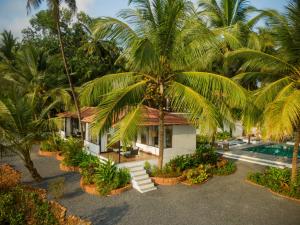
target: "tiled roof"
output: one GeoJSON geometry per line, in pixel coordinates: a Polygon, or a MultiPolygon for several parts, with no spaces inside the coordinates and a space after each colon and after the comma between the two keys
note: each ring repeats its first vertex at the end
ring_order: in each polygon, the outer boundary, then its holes
{"type": "MultiPolygon", "coordinates": [[[[84,107],[82,108],[81,109],[81,114],[82,120],[84,123],[83,119],[84,119],[96,114],[97,112],[97,108],[95,107],[84,107]]],[[[58,117],[69,118],[78,118],[77,113],[78,112],[62,112],[57,115],[58,117]]]]}
{"type": "MultiPolygon", "coordinates": [[[[159,111],[160,110],[145,106],[142,110],[143,112],[143,121],[138,125],[147,126],[159,125],[159,111]]],[[[188,120],[181,115],[177,113],[165,112],[164,120],[164,124],[167,125],[185,125],[189,124],[188,120]]],[[[85,107],[81,109],[82,122],[90,123],[93,122],[98,110],[96,107],[85,107]]],[[[74,118],[78,118],[76,112],[64,112],[57,115],[60,117],[74,118]]]]}
{"type": "MultiPolygon", "coordinates": [[[[145,106],[143,110],[143,121],[139,124],[145,126],[159,125],[159,110],[145,106]]],[[[180,115],[177,113],[167,112],[163,112],[165,113],[164,118],[164,124],[167,125],[185,125],[189,124],[188,120],[181,115],[180,115]]]]}

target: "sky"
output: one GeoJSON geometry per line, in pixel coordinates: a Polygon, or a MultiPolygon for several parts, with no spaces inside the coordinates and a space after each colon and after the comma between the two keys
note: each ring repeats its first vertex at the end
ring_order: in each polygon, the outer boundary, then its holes
{"type": "MultiPolygon", "coordinates": [[[[29,19],[38,11],[34,10],[27,16],[26,5],[26,0],[0,0],[0,33],[5,29],[12,31],[14,35],[20,38],[21,36],[21,30],[29,25],[29,19]]],[[[128,7],[128,0],[77,0],[77,6],[79,11],[83,11],[87,12],[91,16],[95,17],[104,16],[115,16],[118,12],[120,10],[128,7]]],[[[289,0],[249,0],[251,4],[260,9],[272,8],[281,11],[284,9],[284,5],[286,5],[289,0]]],[[[45,5],[44,3],[41,9],[45,9],[45,5]]],[[[197,3],[197,0],[193,1],[197,3]]]]}

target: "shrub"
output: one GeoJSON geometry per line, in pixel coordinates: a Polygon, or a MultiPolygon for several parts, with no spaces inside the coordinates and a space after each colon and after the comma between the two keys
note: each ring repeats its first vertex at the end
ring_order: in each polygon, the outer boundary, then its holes
{"type": "Polygon", "coordinates": [[[80,140],[74,138],[70,138],[64,142],[62,146],[62,153],[64,157],[63,164],[67,166],[79,166],[80,164],[86,156],[87,154],[84,150],[83,152],[82,143],[80,140]]]}
{"type": "Polygon", "coordinates": [[[223,166],[216,167],[212,169],[212,173],[216,175],[229,175],[235,172],[237,168],[235,163],[234,163],[230,161],[226,161],[226,164],[222,165],[223,166]]]}
{"type": "Polygon", "coordinates": [[[40,149],[43,151],[60,151],[62,147],[64,140],[60,137],[56,135],[57,136],[51,136],[48,140],[42,141],[40,145],[40,149]]]}
{"type": "Polygon", "coordinates": [[[196,138],[196,145],[197,147],[204,144],[205,146],[205,144],[209,144],[209,140],[208,136],[202,135],[197,135],[196,138]]]}
{"type": "Polygon", "coordinates": [[[95,180],[96,168],[100,167],[99,166],[99,159],[95,156],[88,154],[86,154],[83,158],[82,156],[82,160],[79,165],[79,166],[81,169],[81,171],[80,172],[83,178],[83,182],[86,184],[93,184],[95,183],[94,178],[95,180]]]}
{"type": "Polygon", "coordinates": [[[31,192],[27,190],[20,186],[15,187],[5,191],[0,191],[0,224],[9,224],[14,225],[25,224],[48,225],[54,225],[59,223],[54,216],[50,211],[50,207],[48,203],[40,198],[37,193],[31,192]]]}
{"type": "Polygon", "coordinates": [[[184,174],[185,177],[188,181],[189,182],[193,184],[197,184],[201,183],[206,180],[209,176],[206,171],[205,167],[202,165],[199,166],[199,167],[192,169],[187,170],[184,174]]]}
{"type": "Polygon", "coordinates": [[[215,152],[214,148],[208,145],[199,145],[194,154],[177,156],[168,162],[167,165],[171,167],[174,171],[178,169],[181,171],[184,171],[188,169],[195,168],[202,164],[216,164],[217,160],[218,160],[218,156],[215,152]]]}
{"type": "Polygon", "coordinates": [[[126,186],[129,182],[130,184],[130,174],[128,170],[126,169],[118,169],[116,165],[110,160],[108,160],[108,161],[104,163],[100,163],[97,169],[96,168],[95,181],[98,190],[101,195],[106,195],[108,194],[114,189],[120,188],[126,186]]]}
{"type": "Polygon", "coordinates": [[[160,169],[156,166],[152,166],[151,169],[150,176],[157,177],[169,178],[178,177],[182,174],[179,168],[175,168],[175,169],[168,165],[166,165],[161,169],[160,169]]]}
{"type": "Polygon", "coordinates": [[[295,184],[291,184],[290,178],[291,174],[291,172],[289,168],[281,169],[272,167],[268,167],[265,171],[261,172],[249,173],[248,177],[249,180],[269,188],[274,191],[280,193],[293,197],[298,198],[300,199],[300,175],[299,175],[296,183],[295,184]]]}
{"type": "Polygon", "coordinates": [[[0,165],[0,190],[8,189],[15,186],[21,182],[21,174],[20,172],[15,170],[13,167],[8,164],[2,164],[4,165],[0,165]]]}
{"type": "Polygon", "coordinates": [[[217,132],[216,137],[217,140],[223,140],[221,141],[226,140],[232,137],[230,133],[231,132],[225,131],[221,132],[217,132]]]}
{"type": "Polygon", "coordinates": [[[151,172],[151,165],[147,160],[144,164],[144,168],[149,175],[151,172]]]}

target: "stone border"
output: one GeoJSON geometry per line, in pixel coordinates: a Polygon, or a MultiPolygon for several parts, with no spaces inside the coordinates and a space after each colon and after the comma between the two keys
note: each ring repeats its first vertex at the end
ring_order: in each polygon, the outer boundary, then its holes
{"type": "Polygon", "coordinates": [[[184,180],[184,177],[182,176],[178,176],[180,177],[163,178],[165,177],[151,177],[151,180],[157,185],[167,185],[165,186],[175,185],[179,183],[184,180]]]}
{"type": "Polygon", "coordinates": [[[274,191],[269,188],[262,185],[256,183],[247,179],[245,179],[245,182],[257,187],[263,188],[267,190],[274,195],[276,195],[283,198],[300,203],[300,199],[295,198],[285,195],[282,194],[274,191]]]}
{"type": "Polygon", "coordinates": [[[57,152],[56,157],[57,160],[60,161],[64,160],[64,156],[59,154],[62,152],[57,152]]]}
{"type": "MultiPolygon", "coordinates": [[[[80,186],[84,192],[88,193],[88,194],[101,196],[97,189],[96,185],[94,184],[85,184],[83,183],[83,179],[81,176],[80,182],[80,186]]],[[[111,196],[118,195],[126,191],[131,189],[133,185],[129,184],[124,187],[112,190],[107,196],[111,196]]]]}
{"type": "Polygon", "coordinates": [[[38,154],[39,156],[48,157],[52,157],[57,155],[58,151],[44,151],[40,149],[39,148],[38,154]]]}
{"type": "Polygon", "coordinates": [[[63,165],[62,161],[59,165],[60,169],[60,170],[68,172],[79,172],[79,167],[67,166],[63,165]]]}

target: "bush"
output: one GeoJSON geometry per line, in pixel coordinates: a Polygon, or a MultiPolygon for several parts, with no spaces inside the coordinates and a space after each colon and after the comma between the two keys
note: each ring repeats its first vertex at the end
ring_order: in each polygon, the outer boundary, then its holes
{"type": "Polygon", "coordinates": [[[0,224],[9,224],[13,225],[26,224],[47,225],[51,225],[58,224],[58,222],[50,211],[50,207],[48,203],[40,198],[37,193],[31,192],[27,190],[20,186],[15,187],[5,191],[0,191],[0,224]]]}
{"type": "Polygon", "coordinates": [[[82,174],[84,184],[93,184],[95,183],[94,179],[95,181],[96,168],[100,167],[99,166],[100,161],[99,161],[98,157],[88,154],[86,154],[86,155],[82,157],[82,161],[80,162],[79,166],[81,169],[80,173],[82,174]]]}
{"type": "Polygon", "coordinates": [[[56,151],[60,151],[62,147],[64,140],[58,136],[51,136],[48,140],[42,141],[40,145],[40,149],[43,151],[50,151],[48,152],[56,151]]]}
{"type": "Polygon", "coordinates": [[[168,163],[166,164],[169,166],[175,171],[178,169],[181,171],[184,171],[188,169],[195,168],[202,164],[216,164],[218,157],[218,156],[215,152],[214,148],[208,145],[199,145],[194,154],[190,155],[187,155],[177,156],[168,163]]]}
{"type": "Polygon", "coordinates": [[[80,164],[86,156],[87,154],[84,150],[83,152],[82,143],[80,140],[74,138],[70,138],[64,142],[62,146],[62,154],[64,157],[63,164],[67,166],[72,166],[76,167],[80,165],[80,164]]]}
{"type": "Polygon", "coordinates": [[[201,145],[204,145],[209,144],[209,140],[208,136],[202,135],[197,135],[196,138],[196,145],[197,147],[201,145]]]}
{"type": "Polygon", "coordinates": [[[231,132],[225,131],[221,132],[217,132],[216,137],[217,140],[222,140],[223,141],[228,139],[232,137],[230,133],[231,132]]]}
{"type": "Polygon", "coordinates": [[[151,169],[150,176],[157,177],[169,178],[178,177],[182,174],[179,168],[175,168],[175,169],[168,165],[166,165],[161,169],[160,169],[156,166],[152,166],[151,169]]]}
{"type": "Polygon", "coordinates": [[[226,164],[223,165],[218,167],[213,168],[212,171],[213,174],[221,176],[222,175],[228,175],[233,174],[236,170],[237,169],[236,164],[230,161],[226,161],[226,164]]]}
{"type": "Polygon", "coordinates": [[[188,182],[192,183],[193,184],[198,184],[203,182],[208,179],[209,175],[208,175],[204,166],[202,165],[201,164],[198,168],[190,169],[185,172],[184,175],[188,182]]]}
{"type": "Polygon", "coordinates": [[[104,163],[100,163],[97,169],[96,168],[95,181],[98,190],[101,195],[105,195],[109,194],[112,190],[119,188],[125,187],[126,185],[130,183],[130,174],[128,170],[123,168],[124,169],[118,169],[116,165],[110,160],[108,160],[108,161],[104,163]]]}
{"type": "Polygon", "coordinates": [[[300,175],[298,175],[298,178],[296,183],[295,184],[291,184],[290,178],[291,174],[291,172],[289,168],[281,169],[272,167],[268,167],[265,171],[252,173],[248,175],[248,179],[253,182],[263,186],[267,187],[276,192],[293,197],[298,198],[300,199],[300,175]]]}

